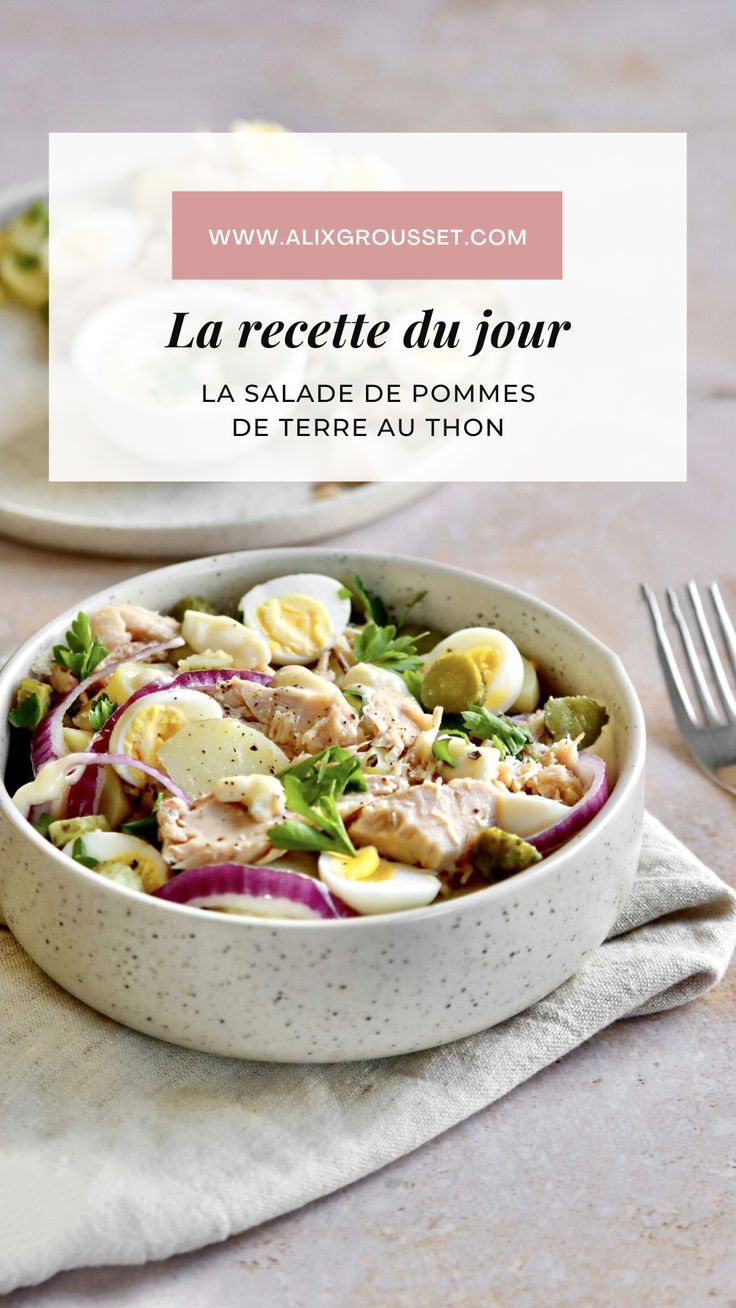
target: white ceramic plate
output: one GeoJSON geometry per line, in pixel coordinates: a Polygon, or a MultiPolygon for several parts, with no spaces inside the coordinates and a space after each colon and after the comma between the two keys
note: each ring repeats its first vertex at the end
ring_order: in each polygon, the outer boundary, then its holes
{"type": "MultiPolygon", "coordinates": [[[[109,555],[176,558],[219,551],[304,543],[361,526],[430,491],[431,485],[422,483],[368,483],[344,490],[331,498],[318,498],[313,483],[189,483],[49,484],[47,477],[47,391],[46,330],[38,317],[18,309],[0,304],[0,393],[4,397],[0,419],[0,533],[26,543],[58,549],[109,555]]],[[[0,192],[0,225],[44,192],[43,182],[0,192]]]]}

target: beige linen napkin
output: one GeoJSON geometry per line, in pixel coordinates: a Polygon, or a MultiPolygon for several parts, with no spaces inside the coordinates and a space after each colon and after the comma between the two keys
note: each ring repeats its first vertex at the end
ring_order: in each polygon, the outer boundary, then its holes
{"type": "Polygon", "coordinates": [[[673,1007],[699,996],[722,976],[736,940],[736,895],[654,820],[648,817],[640,869],[630,897],[609,938],[570,981],[524,1013],[484,1033],[433,1051],[388,1060],[327,1066],[284,1066],[242,1062],[180,1050],[126,1029],[84,1007],[53,984],[26,957],[7,931],[0,932],[0,1097],[0,1292],[40,1282],[62,1269],[160,1259],[218,1241],[332,1191],[396,1159],[490,1103],[615,1020],[673,1007]]]}

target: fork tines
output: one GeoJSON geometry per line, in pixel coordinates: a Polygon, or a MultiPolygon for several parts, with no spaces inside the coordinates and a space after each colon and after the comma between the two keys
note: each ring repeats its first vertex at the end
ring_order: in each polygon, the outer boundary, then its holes
{"type": "MultiPolygon", "coordinates": [[[[690,673],[705,727],[716,727],[736,722],[736,698],[710,625],[701,596],[695,582],[690,580],[686,589],[695,622],[705,655],[705,662],[720,701],[720,709],[717,704],[696,647],[690,627],[675,590],[667,588],[666,592],[670,610],[679,634],[685,661],[690,673]]],[[[702,725],[696,713],[673,652],[656,596],[649,585],[641,584],[641,590],[651,615],[659,657],[672,704],[679,718],[684,715],[691,727],[697,729],[702,725]]],[[[736,679],[736,632],[726,609],[718,584],[714,582],[707,588],[734,679],[736,679]]]]}

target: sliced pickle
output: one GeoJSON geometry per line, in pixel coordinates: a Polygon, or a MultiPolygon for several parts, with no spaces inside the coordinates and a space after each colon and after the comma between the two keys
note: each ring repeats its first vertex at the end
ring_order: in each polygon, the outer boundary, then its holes
{"type": "Polygon", "coordinates": [[[582,736],[578,746],[582,749],[586,749],[596,741],[608,719],[608,714],[605,708],[594,700],[586,696],[568,696],[548,699],[544,709],[544,720],[546,729],[555,741],[567,738],[575,739],[582,736]]]}
{"type": "Polygon", "coordinates": [[[496,827],[491,827],[483,830],[474,840],[470,853],[472,867],[485,879],[491,882],[499,881],[526,869],[542,859],[536,848],[520,837],[496,827]]]}
{"type": "Polygon", "coordinates": [[[48,829],[48,834],[51,841],[56,847],[61,848],[69,842],[93,831],[109,831],[109,825],[107,819],[102,815],[90,815],[88,816],[57,820],[50,823],[48,829]]]}
{"type": "Polygon", "coordinates": [[[456,713],[464,711],[483,697],[483,681],[479,668],[473,659],[467,654],[459,652],[448,652],[437,659],[429,668],[422,682],[421,696],[423,704],[430,710],[440,705],[449,712],[456,713]]]}

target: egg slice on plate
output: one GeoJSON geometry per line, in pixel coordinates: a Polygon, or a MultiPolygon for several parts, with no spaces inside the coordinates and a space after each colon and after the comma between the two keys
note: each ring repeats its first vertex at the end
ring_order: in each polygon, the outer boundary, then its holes
{"type": "Polygon", "coordinates": [[[482,703],[492,712],[504,712],[510,708],[520,693],[524,677],[524,667],[521,654],[509,637],[497,629],[477,627],[460,630],[440,641],[426,658],[423,668],[424,674],[443,654],[460,653],[470,656],[480,672],[485,694],[482,703]]]}
{"type": "Polygon", "coordinates": [[[360,914],[366,915],[401,911],[426,906],[436,898],[441,886],[440,880],[433,874],[402,864],[381,859],[373,846],[360,849],[356,857],[329,852],[320,854],[318,865],[320,878],[325,885],[346,904],[360,914]]]}
{"type": "Polygon", "coordinates": [[[270,644],[272,663],[279,665],[290,663],[311,663],[333,645],[335,638],[347,625],[350,615],[350,598],[345,596],[345,589],[338,580],[318,574],[299,574],[278,578],[254,587],[243,596],[240,603],[244,624],[262,634],[270,644]]]}
{"type": "MultiPolygon", "coordinates": [[[[222,718],[224,712],[215,699],[201,692],[181,687],[168,687],[143,696],[122,713],[113,730],[110,741],[110,752],[127,756],[160,768],[159,750],[164,743],[171,738],[183,727],[200,720],[222,718]]],[[[116,770],[123,779],[133,785],[141,786],[146,783],[145,773],[127,765],[115,765],[116,770]]]]}
{"type": "MultiPolygon", "coordinates": [[[[86,858],[96,860],[97,865],[95,869],[101,876],[110,873],[110,878],[132,888],[141,889],[148,894],[170,880],[171,871],[159,851],[152,845],[138,837],[122,833],[102,831],[90,831],[82,836],[83,853],[86,858]],[[127,867],[132,875],[129,880],[121,874],[127,867]]],[[[72,856],[76,840],[72,839],[62,848],[65,854],[72,856]]]]}

